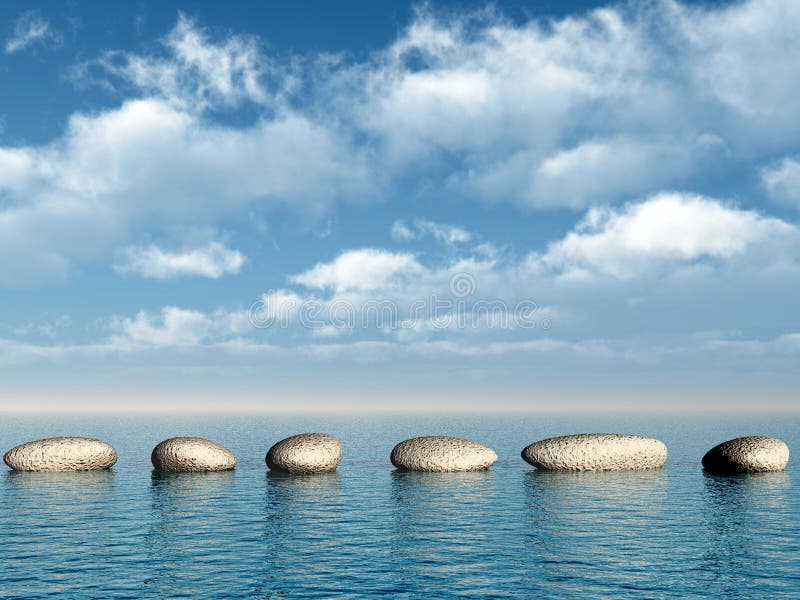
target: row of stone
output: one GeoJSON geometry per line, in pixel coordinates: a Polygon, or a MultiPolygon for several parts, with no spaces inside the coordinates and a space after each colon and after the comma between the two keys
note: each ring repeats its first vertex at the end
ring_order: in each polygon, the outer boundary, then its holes
{"type": "MultiPolygon", "coordinates": [[[[530,444],[521,453],[523,459],[535,467],[548,470],[578,471],[641,470],[663,467],[667,458],[667,447],[657,439],[625,434],[580,434],[550,438],[530,444]]],[[[15,471],[75,471],[108,469],[117,461],[117,454],[112,446],[100,440],[77,437],[56,437],[26,443],[9,450],[4,456],[4,462],[15,471]]],[[[446,436],[430,436],[408,439],[396,445],[391,454],[391,463],[400,470],[431,472],[474,471],[487,469],[499,459],[492,449],[472,441],[446,436]]],[[[785,443],[773,437],[750,436],[730,440],[711,449],[701,460],[705,470],[721,473],[739,473],[783,470],[788,462],[789,450],[785,443]]],[[[342,445],[335,437],[325,434],[309,433],[289,437],[271,447],[265,458],[268,468],[279,472],[307,474],[336,471],[342,457],[342,445]]],[[[152,450],[151,461],[156,470],[181,472],[229,470],[235,468],[236,458],[228,449],[210,440],[194,437],[176,437],[161,442],[152,450]]]]}

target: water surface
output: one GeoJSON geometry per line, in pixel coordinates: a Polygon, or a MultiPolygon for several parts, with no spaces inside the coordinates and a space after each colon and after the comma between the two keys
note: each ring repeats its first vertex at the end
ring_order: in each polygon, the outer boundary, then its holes
{"type": "Polygon", "coordinates": [[[411,598],[702,597],[755,598],[800,596],[800,528],[797,521],[800,472],[794,454],[785,473],[719,477],[704,474],[698,462],[706,449],[726,439],[752,433],[782,437],[794,451],[800,448],[800,419],[793,417],[547,416],[499,417],[207,417],[7,418],[0,428],[4,448],[53,434],[100,437],[115,446],[121,458],[111,471],[83,473],[3,473],[0,479],[0,550],[5,568],[0,573],[2,597],[161,598],[407,597],[411,598]],[[590,473],[550,473],[533,470],[518,457],[523,446],[547,436],[594,431],[630,432],[660,437],[669,447],[667,468],[646,472],[590,473]],[[400,473],[387,460],[393,444],[410,436],[434,434],[463,436],[492,446],[501,458],[489,472],[445,474],[400,473]],[[267,473],[263,458],[269,446],[283,437],[304,431],[324,431],[342,439],[346,454],[338,473],[315,476],[289,476],[267,473]],[[240,460],[236,472],[161,475],[152,471],[148,456],[155,443],[176,435],[198,435],[216,440],[232,450],[240,460]]]}

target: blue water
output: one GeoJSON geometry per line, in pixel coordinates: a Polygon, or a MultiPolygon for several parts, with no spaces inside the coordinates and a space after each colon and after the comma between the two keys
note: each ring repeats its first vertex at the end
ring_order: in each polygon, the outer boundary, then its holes
{"type": "Polygon", "coordinates": [[[69,474],[3,473],[0,494],[1,597],[160,598],[291,598],[295,597],[354,598],[380,596],[416,598],[694,597],[735,598],[800,597],[800,530],[798,508],[800,470],[794,455],[785,473],[724,477],[706,476],[698,464],[703,453],[718,442],[748,433],[782,437],[800,456],[800,420],[796,417],[634,417],[576,415],[511,417],[155,417],[79,419],[29,417],[7,418],[0,427],[0,438],[7,448],[25,441],[53,435],[82,435],[102,438],[116,446],[121,458],[111,471],[69,474]],[[631,432],[659,437],[671,451],[666,469],[648,472],[567,474],[536,472],[518,457],[526,444],[548,436],[587,431],[631,432]],[[426,433],[467,437],[494,447],[501,458],[490,472],[421,475],[395,472],[387,458],[396,441],[426,433]],[[342,439],[346,454],[337,474],[314,476],[268,475],[262,458],[270,445],[285,436],[306,431],[326,431],[342,439]],[[214,439],[234,451],[240,463],[233,473],[159,475],[152,473],[148,454],[157,441],[177,435],[197,435],[214,439]]]}

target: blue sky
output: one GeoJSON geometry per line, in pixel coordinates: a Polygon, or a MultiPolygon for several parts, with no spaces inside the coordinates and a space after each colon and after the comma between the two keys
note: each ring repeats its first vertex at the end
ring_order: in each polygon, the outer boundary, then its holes
{"type": "Polygon", "coordinates": [[[800,59],[800,6],[788,0],[707,3],[390,3],[126,4],[6,2],[0,6],[0,403],[3,410],[609,410],[793,409],[800,384],[800,284],[800,59]]]}

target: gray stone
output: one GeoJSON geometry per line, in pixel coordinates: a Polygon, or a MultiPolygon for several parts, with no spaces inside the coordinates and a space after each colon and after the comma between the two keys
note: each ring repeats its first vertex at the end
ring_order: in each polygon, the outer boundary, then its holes
{"type": "Polygon", "coordinates": [[[4,462],[11,468],[18,471],[76,471],[99,470],[107,469],[114,465],[117,459],[117,454],[113,447],[103,441],[91,438],[73,437],[55,437],[29,442],[15,447],[4,454],[4,462]]]}
{"type": "Polygon", "coordinates": [[[280,441],[271,447],[266,456],[266,464],[271,470],[288,473],[307,474],[331,472],[336,470],[341,460],[343,451],[341,443],[334,437],[326,434],[316,433],[306,433],[293,436],[280,441]]]}
{"type": "Polygon", "coordinates": [[[635,435],[595,433],[561,436],[538,441],[526,447],[521,454],[524,460],[537,468],[550,470],[573,471],[639,470],[657,468],[663,466],[667,458],[667,449],[663,442],[655,439],[635,435]]]}
{"type": "Polygon", "coordinates": [[[784,442],[776,438],[760,436],[749,436],[734,439],[721,443],[707,452],[702,459],[702,465],[708,472],[723,473],[767,472],[784,470],[789,460],[789,448],[784,442]]]}
{"type": "Polygon", "coordinates": [[[408,439],[396,445],[391,454],[391,463],[400,470],[434,472],[475,471],[487,469],[497,461],[497,454],[491,449],[478,443],[463,439],[444,436],[430,436],[408,439]]]}
{"type": "Polygon", "coordinates": [[[236,459],[230,451],[217,443],[206,439],[195,437],[176,437],[161,442],[152,450],[151,461],[155,469],[163,471],[189,472],[204,471],[221,471],[235,469],[236,459]]]}

